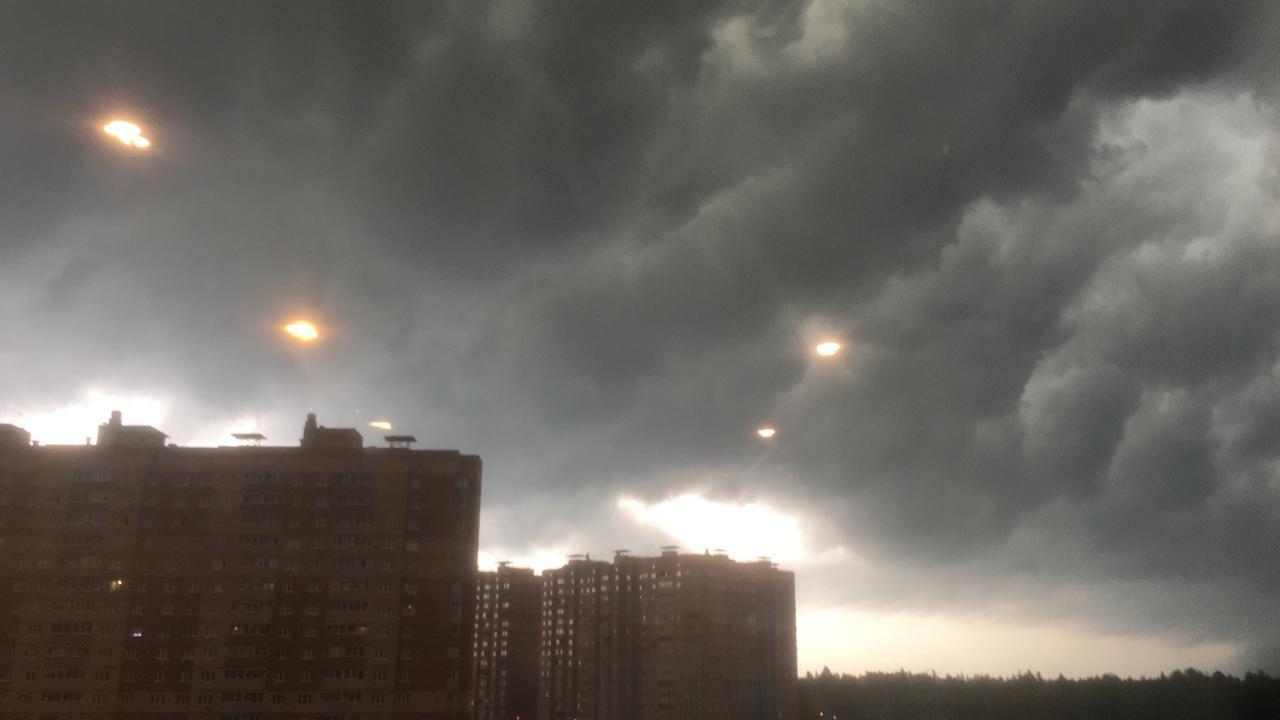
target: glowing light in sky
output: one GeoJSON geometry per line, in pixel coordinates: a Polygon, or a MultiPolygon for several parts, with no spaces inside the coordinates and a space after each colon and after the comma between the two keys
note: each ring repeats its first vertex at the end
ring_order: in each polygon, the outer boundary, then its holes
{"type": "Polygon", "coordinates": [[[0,406],[0,422],[11,422],[31,432],[32,438],[45,444],[83,444],[86,438],[96,438],[98,425],[107,422],[112,410],[122,410],[125,423],[163,427],[167,414],[167,402],[158,396],[111,392],[89,388],[80,397],[60,405],[40,407],[0,406]]]}
{"type": "Polygon", "coordinates": [[[499,561],[508,561],[515,567],[531,568],[538,574],[547,569],[559,568],[565,564],[568,555],[579,550],[567,547],[536,547],[531,549],[526,548],[517,550],[510,548],[484,549],[479,550],[477,563],[480,570],[489,571],[497,570],[499,561]]]}
{"type": "Polygon", "coordinates": [[[381,430],[388,431],[392,430],[392,425],[389,421],[381,420],[378,420],[367,423],[370,427],[381,430]]]}
{"type": "Polygon", "coordinates": [[[141,134],[141,127],[131,122],[123,120],[112,120],[102,127],[104,132],[114,137],[125,145],[141,150],[147,150],[151,145],[151,141],[141,134]]]}
{"type": "Polygon", "coordinates": [[[311,342],[319,339],[319,332],[316,326],[312,323],[306,320],[298,320],[284,326],[284,331],[295,338],[304,342],[311,342]]]}
{"type": "Polygon", "coordinates": [[[712,501],[693,494],[686,494],[649,505],[637,499],[623,496],[618,501],[618,507],[632,516],[637,523],[656,527],[672,537],[688,552],[722,549],[730,556],[737,559],[752,560],[765,555],[776,561],[794,561],[806,555],[797,518],[782,514],[760,503],[737,504],[712,501]]]}
{"type": "Polygon", "coordinates": [[[818,355],[825,357],[832,357],[839,353],[843,346],[839,342],[833,341],[826,341],[816,345],[815,350],[818,355]]]}
{"type": "Polygon", "coordinates": [[[777,433],[776,429],[770,426],[764,426],[757,429],[756,432],[757,436],[763,439],[772,439],[777,433]]]}

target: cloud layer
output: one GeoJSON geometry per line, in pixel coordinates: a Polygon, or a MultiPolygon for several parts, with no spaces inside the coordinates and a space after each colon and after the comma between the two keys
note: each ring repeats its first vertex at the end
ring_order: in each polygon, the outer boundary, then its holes
{"type": "Polygon", "coordinates": [[[820,0],[803,3],[194,3],[166,2],[7,4],[0,15],[0,413],[46,416],[94,397],[164,397],[166,431],[187,442],[247,421],[286,443],[309,408],[334,425],[387,417],[433,444],[479,452],[486,458],[486,543],[496,548],[581,546],[602,553],[630,532],[616,527],[620,496],[648,508],[684,494],[770,508],[801,522],[814,563],[801,581],[806,600],[841,607],[963,613],[987,607],[1008,620],[1245,648],[1234,663],[1277,670],[1280,515],[1280,198],[1276,7],[1263,1],[904,3],[820,0]],[[137,118],[154,144],[144,158],[107,145],[97,128],[114,115],[137,118]],[[328,336],[305,352],[280,341],[279,323],[301,314],[319,318],[328,336]],[[850,346],[834,363],[814,359],[810,346],[828,336],[850,346]],[[751,434],[761,421],[780,428],[768,447],[751,434]]]}

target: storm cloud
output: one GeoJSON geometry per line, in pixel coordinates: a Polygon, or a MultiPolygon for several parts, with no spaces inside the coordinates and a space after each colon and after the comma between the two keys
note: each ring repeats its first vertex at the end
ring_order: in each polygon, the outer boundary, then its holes
{"type": "Polygon", "coordinates": [[[486,464],[484,545],[607,550],[645,537],[609,515],[621,496],[655,502],[684,493],[768,505],[806,519],[808,549],[827,560],[801,575],[801,595],[827,604],[940,612],[986,609],[1014,619],[1239,647],[1234,667],[1279,670],[1280,422],[1280,8],[1259,0],[1138,2],[716,2],[203,3],[199,2],[0,2],[0,410],[10,422],[80,400],[88,387],[165,399],[167,432],[183,443],[244,417],[285,443],[310,408],[335,425],[386,415],[427,443],[481,453],[486,464]],[[96,126],[113,114],[142,118],[155,147],[143,158],[104,144],[96,126]],[[298,312],[320,317],[331,335],[307,353],[278,342],[279,321],[298,312]],[[808,348],[831,335],[849,345],[837,363],[816,362],[808,348]],[[761,421],[778,425],[778,441],[765,451],[751,433],[761,421]]]}

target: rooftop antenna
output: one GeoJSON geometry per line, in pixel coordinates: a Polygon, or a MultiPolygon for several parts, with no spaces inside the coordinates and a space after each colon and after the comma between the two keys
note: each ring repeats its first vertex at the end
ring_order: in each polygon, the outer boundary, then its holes
{"type": "Polygon", "coordinates": [[[386,435],[384,437],[390,448],[399,448],[408,449],[411,444],[417,442],[416,437],[408,435],[386,435]]]}
{"type": "Polygon", "coordinates": [[[259,447],[266,438],[262,433],[232,433],[232,437],[245,443],[246,446],[259,447]]]}

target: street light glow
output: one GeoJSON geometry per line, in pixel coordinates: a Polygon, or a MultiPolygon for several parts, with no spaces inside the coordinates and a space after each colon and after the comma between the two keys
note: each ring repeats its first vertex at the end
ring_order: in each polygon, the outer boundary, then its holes
{"type": "Polygon", "coordinates": [[[832,357],[839,353],[843,346],[839,342],[833,341],[824,341],[816,346],[815,349],[818,355],[825,357],[832,357]]]}
{"type": "Polygon", "coordinates": [[[384,431],[388,431],[392,430],[392,425],[389,421],[381,420],[375,420],[368,423],[370,427],[384,431]]]}
{"type": "Polygon", "coordinates": [[[151,141],[143,135],[141,129],[137,124],[124,120],[117,119],[109,122],[103,126],[103,132],[115,138],[123,144],[139,150],[145,150],[151,147],[151,141]]]}
{"type": "Polygon", "coordinates": [[[757,436],[763,439],[772,439],[776,434],[776,429],[770,426],[762,426],[756,430],[757,436]]]}
{"type": "Polygon", "coordinates": [[[298,340],[305,342],[313,342],[319,338],[319,332],[316,326],[312,323],[306,320],[298,320],[284,326],[284,331],[298,340]]]}

